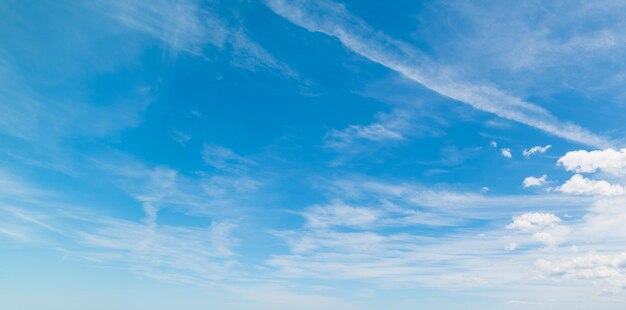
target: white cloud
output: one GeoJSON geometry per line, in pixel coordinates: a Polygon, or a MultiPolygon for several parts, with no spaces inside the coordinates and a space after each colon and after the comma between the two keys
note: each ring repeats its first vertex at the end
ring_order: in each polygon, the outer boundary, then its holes
{"type": "Polygon", "coordinates": [[[508,148],[502,148],[501,151],[502,156],[506,157],[507,158],[512,158],[512,154],[510,149],[508,148]]]}
{"type": "Polygon", "coordinates": [[[497,148],[498,145],[496,141],[492,141],[491,140],[490,145],[492,148],[497,148]]]}
{"type": "Polygon", "coordinates": [[[549,276],[558,278],[582,280],[587,279],[598,281],[607,281],[614,285],[622,286],[626,284],[626,253],[622,253],[612,254],[591,254],[560,259],[541,259],[537,260],[536,265],[540,270],[549,276]]]}
{"type": "Polygon", "coordinates": [[[542,176],[538,178],[531,176],[527,177],[523,180],[523,184],[525,188],[536,186],[540,186],[544,185],[547,181],[547,175],[542,175],[542,176]]]}
{"type": "Polygon", "coordinates": [[[557,226],[548,229],[544,231],[537,232],[532,235],[532,239],[548,247],[554,247],[566,241],[569,234],[570,234],[570,228],[562,226],[557,226]]]}
{"type": "Polygon", "coordinates": [[[229,56],[232,65],[248,70],[268,69],[292,78],[298,77],[290,67],[276,59],[266,49],[249,37],[241,26],[235,26],[217,16],[209,5],[200,6],[196,1],[177,0],[171,1],[154,0],[156,1],[108,1],[96,8],[128,28],[162,41],[173,53],[184,51],[200,57],[204,57],[204,49],[211,45],[221,52],[230,52],[229,56]]]}
{"type": "Polygon", "coordinates": [[[473,84],[458,77],[448,68],[438,65],[426,55],[404,42],[399,41],[373,29],[362,20],[348,12],[343,5],[327,1],[297,1],[269,0],[265,2],[275,13],[312,32],[320,32],[337,38],[349,49],[372,61],[380,64],[400,73],[406,77],[442,95],[465,103],[477,109],[495,114],[501,117],[534,127],[556,136],[591,146],[604,147],[611,145],[607,140],[569,122],[562,122],[544,108],[510,95],[490,86],[473,84]]]}
{"type": "Polygon", "coordinates": [[[513,217],[513,222],[506,226],[507,229],[525,230],[535,230],[552,226],[561,223],[561,219],[554,214],[546,213],[525,213],[518,216],[513,217]]]}
{"type": "Polygon", "coordinates": [[[584,178],[581,174],[576,174],[563,184],[556,189],[562,192],[569,194],[592,195],[599,195],[603,196],[610,195],[623,195],[625,191],[622,185],[616,184],[610,184],[609,182],[602,180],[592,180],[584,178]]]}
{"type": "Polygon", "coordinates": [[[585,151],[587,150],[570,151],[558,160],[558,164],[563,166],[566,170],[578,173],[593,173],[600,170],[606,172],[616,175],[621,175],[626,174],[626,149],[616,150],[610,148],[605,150],[585,151]]]}
{"type": "Polygon", "coordinates": [[[529,149],[527,149],[523,150],[523,155],[524,157],[528,157],[534,154],[535,153],[544,153],[549,149],[551,148],[551,145],[547,145],[543,147],[541,146],[535,146],[529,149]]]}

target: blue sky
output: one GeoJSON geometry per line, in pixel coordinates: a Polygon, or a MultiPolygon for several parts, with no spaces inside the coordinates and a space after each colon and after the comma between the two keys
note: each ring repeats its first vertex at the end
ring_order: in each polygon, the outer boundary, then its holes
{"type": "Polygon", "coordinates": [[[618,1],[506,1],[492,2],[470,1],[354,1],[348,2],[292,0],[236,1],[8,1],[0,3],[0,299],[6,309],[481,309],[619,309],[626,301],[626,213],[625,84],[626,80],[626,5],[618,1]]]}

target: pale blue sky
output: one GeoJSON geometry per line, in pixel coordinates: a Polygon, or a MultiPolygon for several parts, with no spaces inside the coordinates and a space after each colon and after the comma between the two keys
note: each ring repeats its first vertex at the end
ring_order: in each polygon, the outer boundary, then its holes
{"type": "Polygon", "coordinates": [[[626,212],[625,86],[626,80],[626,5],[619,1],[365,1],[291,0],[24,1],[8,0],[0,4],[0,301],[8,309],[621,309],[626,300],[626,212]]]}

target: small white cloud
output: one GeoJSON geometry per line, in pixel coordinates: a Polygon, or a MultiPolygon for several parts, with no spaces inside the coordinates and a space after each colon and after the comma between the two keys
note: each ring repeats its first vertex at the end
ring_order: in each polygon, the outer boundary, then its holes
{"type": "Polygon", "coordinates": [[[497,146],[498,146],[496,141],[492,141],[491,140],[490,145],[492,148],[497,148],[497,146]]]}
{"type": "Polygon", "coordinates": [[[540,186],[544,185],[547,181],[547,175],[542,175],[542,176],[538,178],[531,176],[527,177],[523,180],[523,184],[525,188],[536,186],[540,186]]]}
{"type": "Polygon", "coordinates": [[[480,191],[482,193],[487,193],[489,190],[489,188],[487,187],[482,187],[480,191]]]}
{"type": "Polygon", "coordinates": [[[506,226],[507,229],[525,230],[536,230],[542,228],[553,226],[560,223],[561,219],[555,215],[550,213],[525,213],[523,214],[512,218],[513,222],[506,226]]]}
{"type": "Polygon", "coordinates": [[[510,149],[508,148],[502,148],[501,151],[502,156],[506,157],[507,158],[512,158],[512,154],[510,149]]]}
{"type": "Polygon", "coordinates": [[[528,157],[534,154],[535,153],[544,153],[549,149],[551,148],[551,145],[548,145],[544,146],[535,146],[529,149],[527,149],[523,150],[523,155],[524,157],[528,157]]]}
{"type": "Polygon", "coordinates": [[[569,152],[558,160],[558,164],[563,166],[568,171],[573,171],[577,173],[593,173],[600,170],[616,175],[626,174],[626,149],[622,149],[618,151],[611,149],[607,149],[605,150],[587,151],[583,150],[573,151],[569,152]]]}
{"type": "Polygon", "coordinates": [[[556,190],[569,194],[590,195],[599,195],[603,196],[616,195],[623,195],[625,191],[622,185],[616,184],[610,184],[609,182],[602,180],[592,180],[584,178],[581,174],[576,174],[556,190]]]}

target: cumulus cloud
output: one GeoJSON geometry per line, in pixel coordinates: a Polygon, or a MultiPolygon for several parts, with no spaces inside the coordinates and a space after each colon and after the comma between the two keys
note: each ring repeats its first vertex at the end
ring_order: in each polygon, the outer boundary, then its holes
{"type": "Polygon", "coordinates": [[[561,219],[555,215],[550,213],[525,213],[521,215],[513,217],[513,221],[505,228],[518,231],[515,242],[510,242],[505,248],[505,250],[516,250],[520,245],[531,244],[533,245],[538,243],[550,248],[555,247],[566,241],[571,230],[568,226],[561,225],[561,219]]]}
{"type": "Polygon", "coordinates": [[[579,174],[576,174],[563,184],[556,189],[567,194],[590,195],[599,195],[603,196],[616,195],[623,195],[625,191],[622,185],[616,184],[612,184],[603,180],[591,180],[586,178],[579,174]]]}
{"type": "Polygon", "coordinates": [[[547,175],[543,175],[539,178],[531,176],[527,177],[523,180],[523,184],[525,188],[536,186],[540,186],[544,185],[547,181],[547,175]]]}
{"type": "Polygon", "coordinates": [[[570,232],[570,228],[563,226],[556,226],[544,231],[540,231],[533,234],[532,237],[533,241],[535,241],[549,247],[553,247],[565,242],[567,237],[570,232]]]}
{"type": "Polygon", "coordinates": [[[544,153],[549,149],[551,148],[551,145],[547,145],[545,146],[535,146],[529,149],[524,149],[523,151],[523,155],[524,157],[528,157],[536,153],[544,153]]]}
{"type": "Polygon", "coordinates": [[[555,260],[551,260],[541,259],[537,260],[536,265],[538,269],[549,276],[568,279],[587,279],[608,281],[617,285],[622,285],[626,284],[626,253],[622,253],[615,254],[591,254],[570,258],[555,260]]]}
{"type": "Polygon", "coordinates": [[[497,148],[498,145],[496,141],[492,141],[491,140],[490,145],[492,148],[497,148]]]}
{"type": "Polygon", "coordinates": [[[626,174],[626,149],[620,149],[619,151],[609,148],[610,149],[589,151],[584,150],[572,151],[569,152],[558,160],[558,164],[563,166],[568,171],[572,171],[578,173],[593,173],[597,171],[602,171],[616,175],[621,175],[626,174]]]}
{"type": "Polygon", "coordinates": [[[508,148],[502,148],[501,151],[502,156],[506,157],[507,158],[512,158],[512,154],[510,149],[508,148]]]}
{"type": "Polygon", "coordinates": [[[548,227],[553,226],[560,223],[561,219],[555,215],[550,213],[525,213],[518,216],[513,217],[513,222],[506,226],[507,229],[525,230],[535,230],[548,227]]]}

